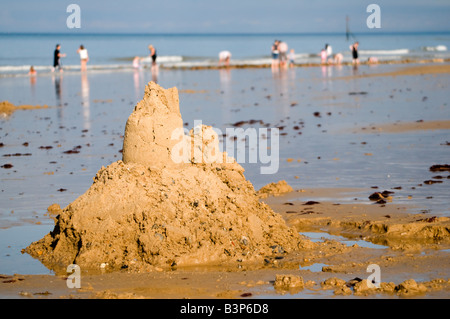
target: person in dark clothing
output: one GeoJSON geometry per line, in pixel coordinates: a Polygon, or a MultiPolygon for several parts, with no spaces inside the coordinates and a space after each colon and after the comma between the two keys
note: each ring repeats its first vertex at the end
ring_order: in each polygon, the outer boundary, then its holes
{"type": "Polygon", "coordinates": [[[358,48],[359,44],[360,43],[356,42],[354,44],[350,46],[350,50],[352,51],[352,63],[357,65],[358,64],[359,64],[358,48]]]}
{"type": "Polygon", "coordinates": [[[66,54],[60,52],[61,47],[60,44],[57,44],[54,53],[53,72],[57,67],[61,72],[63,71],[61,62],[61,58],[66,56],[66,54]]]}
{"type": "Polygon", "coordinates": [[[152,46],[154,45],[149,45],[150,54],[152,61],[152,65],[155,65],[156,63],[157,54],[156,53],[156,49],[152,46]]]}

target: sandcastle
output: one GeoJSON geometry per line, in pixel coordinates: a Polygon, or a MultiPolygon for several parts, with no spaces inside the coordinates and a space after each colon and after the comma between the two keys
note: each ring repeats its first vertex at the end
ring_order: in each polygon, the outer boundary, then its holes
{"type": "Polygon", "coordinates": [[[94,178],[94,182],[86,192],[59,212],[55,220],[54,230],[38,241],[26,248],[26,252],[38,259],[51,270],[64,269],[71,264],[77,264],[83,269],[126,269],[133,271],[179,266],[233,263],[257,263],[274,254],[283,254],[296,250],[301,239],[297,232],[286,225],[284,220],[264,203],[260,202],[252,185],[243,175],[244,169],[225,153],[218,152],[218,137],[208,125],[192,129],[188,135],[172,134],[176,131],[183,131],[183,122],[180,114],[177,88],[164,89],[151,81],[146,88],[143,100],[137,104],[126,124],[123,146],[123,159],[101,168],[94,178]],[[197,142],[201,136],[208,136],[201,143],[197,142]],[[182,160],[173,161],[174,156],[182,160]]]}

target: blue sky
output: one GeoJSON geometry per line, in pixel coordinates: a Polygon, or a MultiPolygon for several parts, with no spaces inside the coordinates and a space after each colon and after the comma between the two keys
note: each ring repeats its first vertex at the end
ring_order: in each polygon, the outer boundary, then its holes
{"type": "Polygon", "coordinates": [[[284,0],[229,0],[225,1],[203,0],[132,0],[128,1],[102,0],[47,0],[43,1],[31,0],[2,0],[0,4],[0,32],[70,32],[97,33],[244,33],[317,32],[345,32],[345,16],[350,15],[350,27],[353,32],[379,32],[428,31],[450,31],[450,0],[430,0],[426,1],[410,0],[372,0],[368,1],[358,0],[324,0],[320,1],[284,0]],[[367,29],[366,20],[369,15],[366,11],[367,6],[372,3],[378,4],[381,9],[381,30],[367,29]],[[67,6],[72,3],[78,4],[81,9],[81,29],[67,29],[66,20],[69,15],[66,11],[67,6]]]}

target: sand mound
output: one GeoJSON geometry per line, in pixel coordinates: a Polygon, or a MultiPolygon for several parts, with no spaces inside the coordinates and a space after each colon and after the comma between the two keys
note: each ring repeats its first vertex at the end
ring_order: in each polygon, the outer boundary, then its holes
{"type": "Polygon", "coordinates": [[[266,198],[269,196],[277,196],[283,194],[288,193],[293,191],[293,188],[284,180],[282,180],[276,183],[270,183],[264,186],[257,192],[260,198],[266,198]]]}
{"type": "Polygon", "coordinates": [[[144,98],[136,107],[127,122],[124,138],[123,159],[99,170],[90,188],[57,215],[55,229],[40,240],[31,244],[25,251],[43,262],[50,269],[65,269],[70,263],[78,264],[82,269],[103,267],[134,270],[149,269],[153,266],[164,267],[199,264],[240,263],[262,261],[265,256],[289,252],[296,249],[302,240],[296,232],[287,226],[281,216],[275,213],[265,204],[260,202],[251,183],[245,179],[242,167],[224,153],[215,152],[218,148],[218,139],[210,127],[204,126],[191,130],[190,135],[180,136],[174,143],[170,134],[177,129],[182,129],[182,120],[180,115],[176,88],[165,90],[151,82],[146,88],[144,98]],[[176,142],[178,146],[176,157],[183,161],[173,162],[176,142]],[[202,140],[198,145],[200,136],[208,136],[202,140]]]}

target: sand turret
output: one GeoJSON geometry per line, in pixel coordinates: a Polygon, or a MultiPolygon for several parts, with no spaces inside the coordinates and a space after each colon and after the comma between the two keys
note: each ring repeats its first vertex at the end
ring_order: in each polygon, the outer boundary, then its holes
{"type": "Polygon", "coordinates": [[[217,153],[218,139],[209,126],[202,126],[175,140],[171,138],[173,131],[182,128],[182,119],[180,113],[176,88],[166,90],[154,83],[149,83],[142,101],[138,103],[127,121],[124,138],[123,159],[100,169],[88,190],[62,210],[57,217],[54,230],[38,241],[31,244],[25,251],[43,262],[50,269],[65,269],[70,264],[78,264],[82,269],[90,268],[127,269],[131,271],[141,271],[157,267],[169,267],[187,265],[230,263],[258,263],[271,254],[284,254],[297,249],[300,238],[297,232],[286,225],[281,216],[273,212],[268,205],[261,203],[251,183],[245,179],[242,167],[223,153],[217,153]],[[171,157],[175,145],[189,146],[183,161],[175,164],[171,157]],[[209,132],[208,136],[199,143],[194,142],[205,132],[209,132]],[[206,148],[208,152],[198,152],[199,144],[202,151],[206,148]]]}

